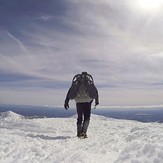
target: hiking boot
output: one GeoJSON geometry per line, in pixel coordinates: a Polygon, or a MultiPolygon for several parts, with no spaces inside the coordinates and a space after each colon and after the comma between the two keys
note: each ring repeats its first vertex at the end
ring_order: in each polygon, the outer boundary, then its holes
{"type": "Polygon", "coordinates": [[[78,138],[83,139],[88,138],[86,133],[80,133],[78,137],[78,138]]]}
{"type": "Polygon", "coordinates": [[[81,133],[77,133],[77,137],[79,138],[82,137],[83,133],[79,132],[81,133]]]}
{"type": "Polygon", "coordinates": [[[87,134],[86,133],[82,133],[82,137],[84,138],[88,138],[87,134]]]}

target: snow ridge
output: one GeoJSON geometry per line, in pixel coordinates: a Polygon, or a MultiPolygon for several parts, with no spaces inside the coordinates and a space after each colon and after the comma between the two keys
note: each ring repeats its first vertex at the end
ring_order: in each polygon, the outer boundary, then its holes
{"type": "Polygon", "coordinates": [[[4,112],[0,113],[0,121],[15,121],[20,120],[24,117],[23,116],[18,114],[11,111],[6,111],[8,112],[4,112]]]}

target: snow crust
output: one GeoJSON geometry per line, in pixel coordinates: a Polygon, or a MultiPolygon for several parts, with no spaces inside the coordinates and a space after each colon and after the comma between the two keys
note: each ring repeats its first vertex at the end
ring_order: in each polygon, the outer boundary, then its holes
{"type": "Polygon", "coordinates": [[[0,162],[3,163],[100,163],[98,162],[105,163],[162,163],[163,157],[163,124],[155,123],[143,123],[134,121],[110,119],[102,116],[92,115],[88,133],[88,139],[79,140],[76,136],[76,118],[75,116],[68,118],[55,118],[33,119],[25,119],[14,113],[11,112],[7,113],[0,114],[0,162]],[[3,120],[7,117],[7,121],[3,120]]]}

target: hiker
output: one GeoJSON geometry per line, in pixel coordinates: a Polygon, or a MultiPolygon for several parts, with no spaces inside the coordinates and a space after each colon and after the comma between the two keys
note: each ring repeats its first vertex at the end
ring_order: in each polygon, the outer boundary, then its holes
{"type": "Polygon", "coordinates": [[[98,93],[98,92],[94,84],[94,82],[92,76],[86,72],[83,72],[80,74],[75,75],[73,79],[72,84],[67,94],[64,105],[65,109],[68,110],[69,106],[69,100],[73,100],[73,98],[76,102],[77,114],[77,137],[82,138],[87,138],[87,130],[89,125],[91,112],[91,106],[94,99],[95,101],[95,107],[99,104],[98,93]]]}

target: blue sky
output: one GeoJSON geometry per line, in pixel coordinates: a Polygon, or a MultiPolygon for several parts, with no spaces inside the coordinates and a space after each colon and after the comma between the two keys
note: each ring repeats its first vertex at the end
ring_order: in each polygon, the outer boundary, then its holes
{"type": "Polygon", "coordinates": [[[137,1],[123,0],[125,1],[103,0],[41,0],[0,0],[0,103],[15,104],[62,106],[68,89],[75,74],[86,71],[93,76],[100,95],[100,105],[162,105],[163,87],[163,48],[162,44],[163,40],[163,23],[162,19],[163,15],[163,4],[161,3],[155,8],[150,8],[146,3],[145,7],[137,1]]]}

